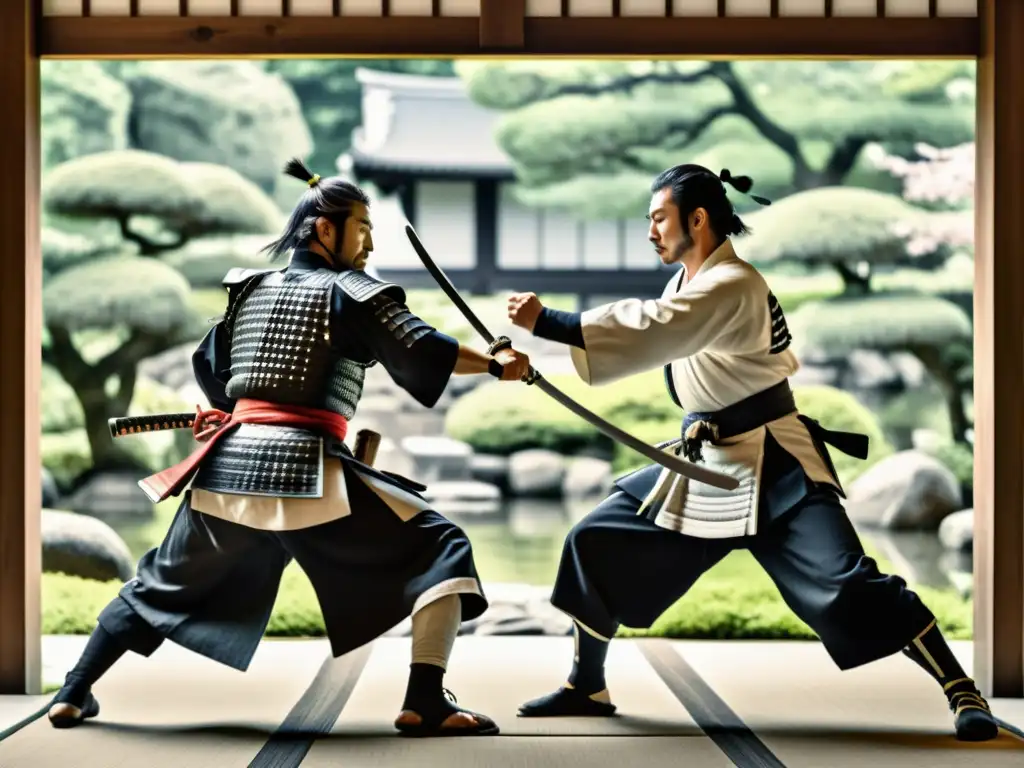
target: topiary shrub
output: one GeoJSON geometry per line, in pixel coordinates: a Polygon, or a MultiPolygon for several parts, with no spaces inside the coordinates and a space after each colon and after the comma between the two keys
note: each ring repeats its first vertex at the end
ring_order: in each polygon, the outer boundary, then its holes
{"type": "MultiPolygon", "coordinates": [[[[95,467],[85,429],[75,429],[66,432],[43,434],[41,438],[41,451],[42,465],[49,470],[62,492],[74,488],[78,478],[95,467]]],[[[154,472],[166,468],[165,458],[167,451],[167,444],[160,445],[163,435],[142,435],[119,439],[120,448],[129,461],[154,472]]]]}
{"type": "Polygon", "coordinates": [[[834,357],[843,357],[858,349],[870,349],[885,353],[908,352],[916,357],[927,370],[946,401],[952,438],[956,441],[963,441],[970,425],[965,409],[964,398],[972,383],[967,369],[971,364],[972,324],[966,313],[954,303],[938,297],[909,291],[895,291],[864,296],[841,296],[825,301],[805,305],[790,316],[790,327],[798,343],[798,354],[808,349],[834,357]]]}
{"type": "MultiPolygon", "coordinates": [[[[530,448],[544,448],[569,455],[586,451],[606,456],[613,461],[613,471],[623,473],[649,463],[646,457],[611,440],[537,389],[528,387],[509,387],[506,383],[492,382],[479,387],[456,401],[448,412],[445,426],[447,435],[470,444],[476,452],[503,455],[530,448]]],[[[652,445],[678,436],[684,412],[674,405],[665,389],[661,371],[657,370],[601,387],[590,388],[574,376],[551,377],[552,384],[607,420],[652,445]]],[[[848,484],[874,463],[894,452],[875,416],[851,394],[828,386],[793,388],[799,409],[828,428],[867,434],[870,442],[869,460],[862,461],[833,450],[831,454],[842,482],[848,484]]]]}
{"type": "MultiPolygon", "coordinates": [[[[617,449],[610,439],[535,387],[512,387],[502,382],[490,382],[475,389],[457,400],[448,411],[445,427],[448,435],[471,445],[476,452],[503,455],[533,448],[544,448],[568,455],[586,452],[612,457],[617,449]]],[[[670,434],[677,431],[681,413],[668,396],[659,370],[601,387],[589,387],[574,375],[549,377],[552,384],[613,424],[632,432],[655,424],[662,433],[665,424],[672,424],[670,434]]]]}
{"type": "Polygon", "coordinates": [[[261,249],[275,239],[277,235],[251,236],[215,237],[192,240],[181,249],[165,254],[161,260],[182,274],[194,289],[219,289],[223,296],[222,303],[226,303],[226,292],[221,285],[225,275],[233,268],[255,269],[282,268],[287,265],[285,261],[271,263],[261,249]]]}
{"type": "Polygon", "coordinates": [[[81,405],[75,395],[74,391],[53,367],[45,364],[42,366],[40,407],[41,427],[44,434],[66,432],[70,430],[82,428],[84,424],[84,417],[81,405]]]}

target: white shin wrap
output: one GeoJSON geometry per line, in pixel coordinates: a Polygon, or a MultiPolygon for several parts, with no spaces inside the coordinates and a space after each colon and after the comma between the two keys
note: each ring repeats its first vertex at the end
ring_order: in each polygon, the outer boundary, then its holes
{"type": "Polygon", "coordinates": [[[412,616],[412,664],[430,664],[446,669],[447,665],[461,622],[461,597],[457,594],[442,597],[425,606],[412,616]]]}

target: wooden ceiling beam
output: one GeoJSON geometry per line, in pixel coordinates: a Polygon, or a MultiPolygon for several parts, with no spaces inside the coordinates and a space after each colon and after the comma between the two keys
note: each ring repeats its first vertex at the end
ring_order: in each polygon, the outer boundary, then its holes
{"type": "Polygon", "coordinates": [[[47,57],[118,58],[247,56],[266,57],[302,57],[355,55],[462,56],[501,53],[544,56],[600,56],[616,50],[617,55],[641,57],[714,58],[798,57],[807,58],[973,58],[979,54],[980,27],[977,18],[953,18],[661,17],[527,17],[515,13],[523,0],[482,0],[489,13],[476,17],[428,17],[406,16],[372,17],[45,17],[40,24],[40,53],[47,57]]]}

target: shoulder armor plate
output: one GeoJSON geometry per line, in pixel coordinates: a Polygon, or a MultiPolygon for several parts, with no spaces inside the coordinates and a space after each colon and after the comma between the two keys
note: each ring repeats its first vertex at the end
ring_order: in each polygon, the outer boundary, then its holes
{"type": "Polygon", "coordinates": [[[360,270],[346,270],[337,277],[336,283],[347,296],[360,303],[364,302],[380,294],[385,293],[400,302],[405,302],[405,293],[402,288],[394,284],[381,281],[368,275],[360,270]]]}
{"type": "Polygon", "coordinates": [[[246,281],[251,278],[256,276],[278,271],[281,271],[276,268],[263,268],[259,269],[247,268],[231,268],[222,281],[223,286],[235,286],[246,281]]]}

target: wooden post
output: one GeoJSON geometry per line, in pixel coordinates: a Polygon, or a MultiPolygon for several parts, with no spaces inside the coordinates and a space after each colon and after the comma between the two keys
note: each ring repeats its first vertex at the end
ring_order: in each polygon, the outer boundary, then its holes
{"type": "Polygon", "coordinates": [[[526,4],[525,0],[481,0],[481,8],[479,20],[480,28],[480,47],[483,51],[498,49],[522,49],[525,45],[525,30],[526,4]]]}
{"type": "Polygon", "coordinates": [[[41,262],[39,236],[39,62],[35,45],[40,2],[0,2],[0,88],[8,112],[0,130],[0,279],[5,291],[0,306],[0,417],[0,694],[33,694],[41,692],[40,587],[41,561],[40,518],[41,502],[39,392],[41,377],[41,262]]]}
{"type": "Polygon", "coordinates": [[[974,564],[974,674],[982,691],[993,697],[1024,697],[1024,404],[1019,391],[1024,382],[1024,263],[1021,253],[1024,229],[1020,208],[1024,193],[1024,75],[1024,3],[1001,0],[980,1],[981,54],[978,60],[975,295],[975,428],[974,497],[975,519],[974,564]]]}

